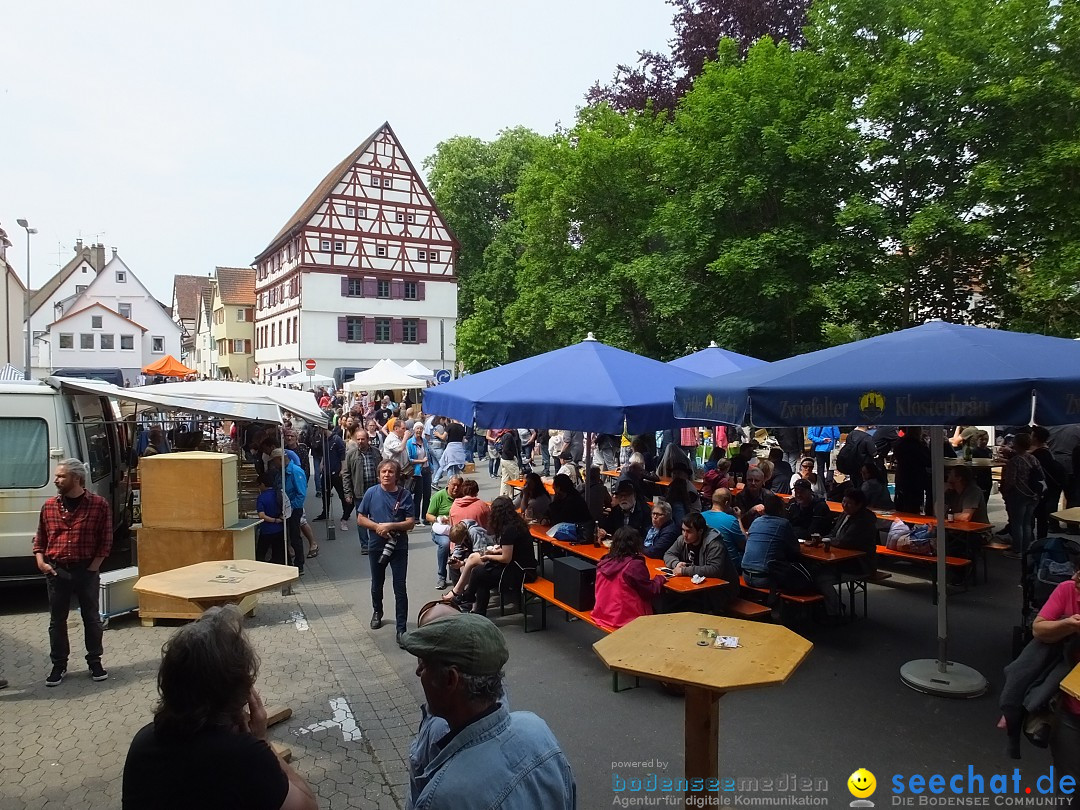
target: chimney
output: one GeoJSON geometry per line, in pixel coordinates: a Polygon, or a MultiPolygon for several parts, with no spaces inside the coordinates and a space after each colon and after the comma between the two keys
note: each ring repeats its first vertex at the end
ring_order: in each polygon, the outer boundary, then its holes
{"type": "Polygon", "coordinates": [[[80,236],[76,241],[76,253],[81,253],[83,246],[83,241],[80,236]]]}
{"type": "Polygon", "coordinates": [[[112,251],[112,255],[114,258],[117,254],[117,249],[114,245],[111,249],[112,251]]]}
{"type": "Polygon", "coordinates": [[[91,251],[90,263],[94,268],[96,272],[101,272],[105,265],[105,258],[104,245],[100,243],[97,243],[92,246],[91,251]]]}

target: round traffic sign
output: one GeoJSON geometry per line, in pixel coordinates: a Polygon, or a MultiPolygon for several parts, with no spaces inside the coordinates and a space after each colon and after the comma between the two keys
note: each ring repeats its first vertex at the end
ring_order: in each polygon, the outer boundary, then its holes
{"type": "Polygon", "coordinates": [[[446,369],[440,369],[435,372],[435,381],[441,384],[450,382],[452,378],[451,370],[446,369]]]}
{"type": "Polygon", "coordinates": [[[307,359],[304,364],[305,368],[309,371],[314,371],[316,368],[316,361],[313,359],[307,359]]]}

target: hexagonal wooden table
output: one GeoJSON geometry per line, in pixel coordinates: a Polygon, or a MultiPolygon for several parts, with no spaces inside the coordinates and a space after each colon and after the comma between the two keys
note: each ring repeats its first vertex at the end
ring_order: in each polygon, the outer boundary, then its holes
{"type": "Polygon", "coordinates": [[[139,578],[133,587],[136,592],[179,598],[195,603],[202,610],[231,603],[241,604],[244,599],[257,593],[294,582],[299,579],[298,567],[281,565],[250,560],[228,560],[203,562],[139,578]]]}
{"type": "MultiPolygon", "coordinates": [[[[685,689],[685,774],[687,781],[702,779],[705,786],[718,779],[718,700],[726,692],[783,684],[812,650],[812,643],[782,626],[695,613],[671,613],[640,617],[594,644],[594,650],[609,668],[617,671],[682,685],[685,689]],[[703,628],[721,635],[738,637],[740,646],[734,649],[717,649],[710,640],[709,646],[700,646],[703,628]]],[[[715,791],[702,790],[687,793],[696,796],[715,795],[715,791]]]]}

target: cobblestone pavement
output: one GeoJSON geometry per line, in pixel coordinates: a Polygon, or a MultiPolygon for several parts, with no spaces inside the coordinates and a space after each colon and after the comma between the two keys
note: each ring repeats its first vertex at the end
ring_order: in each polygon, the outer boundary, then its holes
{"type": "MultiPolygon", "coordinates": [[[[322,808],[401,808],[407,779],[405,760],[418,703],[320,565],[309,565],[307,574],[290,597],[273,592],[262,595],[254,616],[246,620],[250,636],[262,660],[258,685],[267,705],[287,705],[293,709],[292,718],[270,729],[270,739],[291,746],[295,765],[317,790],[322,808]]],[[[135,616],[115,618],[106,632],[104,661],[110,679],[92,683],[81,657],[82,627],[76,610],[68,620],[73,653],[67,677],[59,687],[47,688],[43,681],[48,671],[47,610],[43,587],[6,591],[0,613],[0,671],[12,684],[0,692],[0,810],[120,807],[123,762],[133,734],[150,719],[156,696],[156,674],[162,646],[179,622],[144,629],[135,616]]]]}

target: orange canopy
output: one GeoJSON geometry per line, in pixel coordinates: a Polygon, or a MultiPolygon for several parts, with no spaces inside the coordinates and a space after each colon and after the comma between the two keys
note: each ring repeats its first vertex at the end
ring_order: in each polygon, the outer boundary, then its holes
{"type": "Polygon", "coordinates": [[[166,355],[165,357],[158,361],[143,368],[142,373],[147,374],[174,377],[184,377],[197,372],[185,366],[170,355],[166,355]]]}

